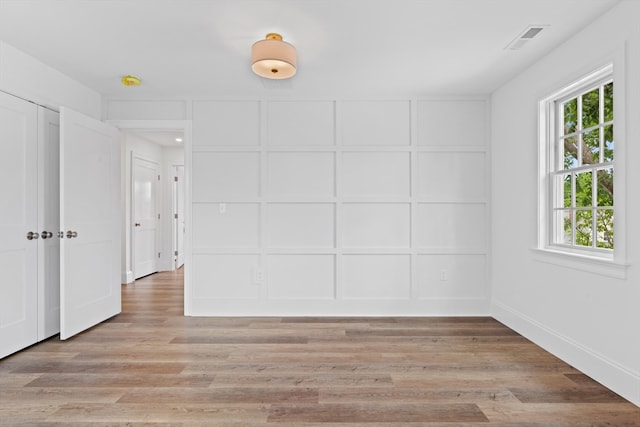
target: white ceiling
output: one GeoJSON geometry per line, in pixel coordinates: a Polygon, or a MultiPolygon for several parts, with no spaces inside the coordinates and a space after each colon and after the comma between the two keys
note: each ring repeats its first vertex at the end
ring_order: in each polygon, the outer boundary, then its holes
{"type": "Polygon", "coordinates": [[[616,4],[619,0],[0,0],[0,39],[35,57],[110,98],[126,99],[251,97],[348,96],[394,97],[451,94],[488,94],[616,4]],[[254,75],[250,68],[250,50],[252,43],[263,38],[269,32],[278,32],[298,49],[298,75],[287,81],[267,81],[254,75]],[[505,50],[506,46],[531,24],[549,26],[520,51],[505,50]],[[143,80],[142,87],[123,87],[119,78],[125,74],[139,75],[143,80]]]}

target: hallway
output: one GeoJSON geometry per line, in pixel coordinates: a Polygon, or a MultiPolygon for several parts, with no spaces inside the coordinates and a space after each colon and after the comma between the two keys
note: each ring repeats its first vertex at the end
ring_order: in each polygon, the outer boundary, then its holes
{"type": "Polygon", "coordinates": [[[64,343],[56,337],[0,361],[0,426],[85,426],[132,425],[193,426],[311,426],[364,425],[386,426],[485,425],[593,425],[640,426],[639,409],[491,318],[183,318],[182,271],[155,274],[122,287],[123,313],[64,343]]]}

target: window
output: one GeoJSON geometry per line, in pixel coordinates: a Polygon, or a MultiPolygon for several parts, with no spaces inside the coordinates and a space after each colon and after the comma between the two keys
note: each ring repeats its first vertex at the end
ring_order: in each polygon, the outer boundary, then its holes
{"type": "Polygon", "coordinates": [[[621,144],[623,126],[624,83],[621,75],[616,74],[615,80],[613,65],[609,65],[551,95],[540,102],[539,220],[538,247],[543,261],[620,277],[625,276],[624,196],[624,144],[621,144]]]}
{"type": "Polygon", "coordinates": [[[585,250],[597,250],[610,251],[614,249],[614,138],[613,81],[609,75],[604,79],[580,88],[554,101],[553,109],[555,128],[551,158],[549,181],[551,198],[551,244],[585,250]]]}

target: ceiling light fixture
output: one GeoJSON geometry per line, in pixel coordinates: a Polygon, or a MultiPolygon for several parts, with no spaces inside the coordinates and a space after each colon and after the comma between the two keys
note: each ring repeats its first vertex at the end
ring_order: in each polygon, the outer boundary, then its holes
{"type": "Polygon", "coordinates": [[[296,74],[297,58],[296,50],[294,46],[282,40],[282,35],[275,33],[269,33],[264,40],[260,40],[252,45],[252,70],[260,76],[271,79],[284,79],[292,77],[296,74]]]}
{"type": "Polygon", "coordinates": [[[121,80],[124,86],[139,86],[141,83],[141,79],[138,77],[131,75],[124,75],[121,80]]]}

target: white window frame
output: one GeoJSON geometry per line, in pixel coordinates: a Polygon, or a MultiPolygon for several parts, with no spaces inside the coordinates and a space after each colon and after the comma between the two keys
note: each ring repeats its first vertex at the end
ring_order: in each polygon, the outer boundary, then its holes
{"type": "Polygon", "coordinates": [[[574,81],[541,100],[539,104],[538,215],[538,240],[536,250],[538,260],[562,266],[618,278],[626,278],[626,215],[625,128],[625,89],[622,59],[625,55],[619,55],[617,59],[574,81]],[[613,164],[614,172],[614,207],[615,211],[614,238],[614,250],[601,250],[553,243],[553,191],[551,179],[557,161],[556,144],[558,126],[555,120],[558,113],[557,103],[575,96],[608,80],[613,80],[614,96],[614,135],[615,151],[613,164]]]}

